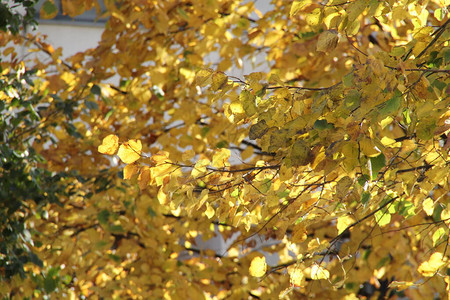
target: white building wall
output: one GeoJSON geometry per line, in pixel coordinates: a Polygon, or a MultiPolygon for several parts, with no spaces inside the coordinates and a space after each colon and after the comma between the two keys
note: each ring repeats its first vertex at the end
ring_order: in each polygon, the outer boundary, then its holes
{"type": "Polygon", "coordinates": [[[56,49],[60,47],[62,48],[62,57],[65,58],[69,57],[79,52],[87,50],[87,49],[96,47],[101,38],[102,33],[104,29],[103,26],[88,26],[75,23],[72,24],[68,22],[55,22],[53,23],[39,23],[37,30],[38,32],[47,36],[48,38],[48,42],[56,49]]]}

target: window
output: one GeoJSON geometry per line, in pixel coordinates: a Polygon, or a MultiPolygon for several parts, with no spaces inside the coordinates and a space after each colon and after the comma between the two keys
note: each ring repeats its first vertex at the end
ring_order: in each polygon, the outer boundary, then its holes
{"type": "MultiPolygon", "coordinates": [[[[103,18],[99,19],[95,8],[85,12],[82,14],[73,18],[67,15],[64,15],[62,9],[63,5],[61,0],[54,0],[54,3],[58,10],[58,15],[54,18],[49,20],[45,19],[40,19],[40,10],[42,6],[46,0],[39,0],[36,6],[36,12],[37,14],[36,19],[39,20],[39,23],[58,23],[62,22],[65,23],[69,23],[73,25],[93,25],[97,24],[102,25],[107,21],[107,18],[103,18]]],[[[103,1],[98,1],[102,12],[105,11],[105,7],[103,1]]]]}

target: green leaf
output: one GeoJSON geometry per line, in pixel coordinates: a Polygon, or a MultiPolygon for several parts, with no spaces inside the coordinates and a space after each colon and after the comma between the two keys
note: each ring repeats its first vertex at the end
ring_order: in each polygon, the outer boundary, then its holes
{"type": "Polygon", "coordinates": [[[121,260],[120,256],[112,254],[108,254],[108,257],[114,261],[114,262],[119,263],[121,262],[121,260]]]}
{"type": "Polygon", "coordinates": [[[361,195],[361,203],[364,205],[366,205],[370,199],[371,194],[368,192],[363,192],[361,195]]]}
{"type": "Polygon", "coordinates": [[[58,274],[59,270],[56,268],[50,268],[50,269],[44,279],[44,288],[46,292],[47,293],[51,293],[57,288],[59,280],[58,274]]]}
{"type": "Polygon", "coordinates": [[[394,114],[398,111],[401,105],[402,101],[402,96],[401,94],[398,90],[393,97],[382,104],[380,105],[379,114],[383,117],[394,114]]]}
{"type": "Polygon", "coordinates": [[[334,124],[332,123],[328,123],[327,120],[323,119],[319,119],[321,120],[316,120],[313,126],[315,129],[319,130],[332,129],[334,128],[334,124]]]}
{"type": "Polygon", "coordinates": [[[224,141],[221,141],[216,144],[216,148],[226,148],[228,146],[228,142],[223,140],[224,141]]]}
{"type": "Polygon", "coordinates": [[[364,174],[360,176],[357,181],[358,181],[358,184],[363,187],[365,187],[363,186],[367,183],[366,182],[370,180],[370,179],[369,175],[365,174],[364,174]]]}
{"type": "Polygon", "coordinates": [[[359,91],[355,90],[351,90],[345,97],[345,101],[344,101],[346,109],[353,110],[359,106],[360,104],[361,95],[359,91]]]}
{"type": "Polygon", "coordinates": [[[85,106],[90,110],[98,110],[99,108],[97,103],[92,101],[86,100],[85,101],[85,106]]]}
{"type": "Polygon", "coordinates": [[[177,11],[182,17],[184,19],[187,21],[190,19],[185,10],[184,11],[181,7],[177,6],[177,11]]]}
{"type": "Polygon", "coordinates": [[[442,91],[447,87],[447,83],[437,80],[435,80],[432,84],[432,86],[436,87],[438,90],[442,91]]]}
{"type": "Polygon", "coordinates": [[[149,206],[147,210],[148,212],[148,213],[152,218],[156,216],[156,212],[150,207],[149,206]]]}
{"type": "Polygon", "coordinates": [[[94,84],[91,88],[90,92],[95,95],[101,96],[101,88],[97,85],[94,84]]]}
{"type": "Polygon", "coordinates": [[[344,87],[349,87],[353,86],[353,82],[354,76],[353,72],[348,74],[343,77],[343,83],[344,87]]]}
{"type": "Polygon", "coordinates": [[[418,138],[424,140],[428,140],[432,139],[434,135],[434,131],[436,127],[436,123],[435,119],[431,118],[424,118],[419,121],[419,122],[416,129],[416,133],[418,138]]]}
{"type": "Polygon", "coordinates": [[[262,193],[266,193],[270,189],[272,182],[272,180],[267,178],[267,179],[264,180],[261,184],[259,188],[259,189],[262,193]]]}
{"type": "Polygon", "coordinates": [[[43,4],[40,11],[40,15],[42,19],[50,19],[55,17],[58,13],[58,9],[54,3],[52,1],[46,0],[43,4]]]}
{"type": "Polygon", "coordinates": [[[375,157],[371,157],[369,160],[370,162],[371,178],[375,180],[379,172],[386,164],[386,160],[384,154],[381,154],[375,157]]]}
{"type": "Polygon", "coordinates": [[[110,227],[109,225],[109,230],[113,232],[124,232],[124,230],[122,226],[120,225],[111,225],[110,227]]]}
{"type": "Polygon", "coordinates": [[[201,131],[201,135],[202,137],[206,137],[206,136],[210,130],[210,127],[206,126],[204,127],[202,127],[201,131]]]}
{"type": "Polygon", "coordinates": [[[108,221],[110,214],[108,210],[102,210],[97,216],[98,222],[99,220],[100,224],[102,224],[104,225],[108,223],[108,221]]]}
{"type": "Polygon", "coordinates": [[[287,197],[290,193],[290,191],[291,190],[287,189],[283,191],[278,193],[277,195],[279,198],[283,198],[287,197]]]}

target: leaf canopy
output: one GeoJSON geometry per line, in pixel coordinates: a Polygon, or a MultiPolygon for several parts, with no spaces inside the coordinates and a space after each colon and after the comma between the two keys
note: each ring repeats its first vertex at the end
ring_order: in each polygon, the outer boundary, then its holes
{"type": "MultiPolygon", "coordinates": [[[[274,1],[265,8],[256,1],[106,1],[102,16],[108,19],[98,46],[66,58],[39,34],[17,35],[14,31],[2,33],[1,90],[2,128],[8,129],[1,139],[2,163],[1,192],[10,191],[11,164],[22,177],[13,179],[15,191],[27,191],[0,207],[12,225],[2,226],[0,294],[22,297],[55,297],[125,299],[182,299],[187,294],[196,299],[264,299],[289,298],[341,299],[400,297],[413,299],[444,298],[449,291],[448,243],[450,210],[449,177],[450,120],[449,77],[450,69],[448,1],[274,1]],[[11,44],[46,56],[22,57],[11,44]],[[22,262],[20,272],[8,272],[12,262],[22,262]],[[21,239],[18,251],[2,251],[21,239]]],[[[64,1],[64,13],[72,17],[100,6],[93,0],[64,1]]],[[[54,13],[52,1],[46,1],[40,13],[47,19],[54,13]]]]}

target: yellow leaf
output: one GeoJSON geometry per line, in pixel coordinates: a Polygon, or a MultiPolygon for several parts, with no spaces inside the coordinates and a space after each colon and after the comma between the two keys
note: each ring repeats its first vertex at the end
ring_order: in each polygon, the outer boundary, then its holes
{"type": "Polygon", "coordinates": [[[191,149],[189,149],[184,152],[183,152],[182,156],[182,160],[185,162],[190,162],[192,158],[193,159],[195,155],[195,151],[191,149]]]}
{"type": "Polygon", "coordinates": [[[342,178],[341,178],[337,184],[336,187],[336,191],[335,195],[340,199],[344,198],[349,192],[350,189],[353,184],[353,180],[350,177],[346,176],[342,178]]]}
{"type": "Polygon", "coordinates": [[[255,102],[255,97],[251,92],[247,90],[243,90],[240,94],[239,99],[245,112],[247,116],[251,116],[255,114],[257,111],[256,105],[255,102]]]}
{"type": "Polygon", "coordinates": [[[165,151],[160,151],[153,155],[152,154],[151,160],[154,165],[162,164],[168,161],[169,161],[169,153],[165,151]]]}
{"type": "Polygon", "coordinates": [[[385,226],[390,223],[391,219],[391,215],[389,212],[381,210],[380,210],[376,212],[374,216],[377,223],[380,227],[381,227],[385,226]]]}
{"type": "Polygon", "coordinates": [[[392,281],[389,286],[389,288],[395,288],[400,291],[416,285],[412,282],[398,281],[392,281]]]}
{"type": "Polygon", "coordinates": [[[292,272],[290,274],[290,281],[291,285],[298,287],[302,286],[304,280],[304,276],[302,270],[298,268],[294,268],[292,272]]]}
{"type": "Polygon", "coordinates": [[[202,69],[196,73],[196,84],[202,87],[207,85],[211,83],[212,82],[211,78],[213,74],[213,70],[209,69],[202,69]]]}
{"type": "Polygon", "coordinates": [[[209,159],[202,159],[198,161],[197,162],[191,172],[191,176],[195,178],[202,175],[206,172],[206,165],[207,167],[210,163],[209,159]]]}
{"type": "MultiPolygon", "coordinates": [[[[148,166],[144,166],[141,170],[141,171],[138,178],[138,184],[140,189],[143,190],[147,187],[150,182],[151,176],[151,172],[149,167],[148,166]]],[[[129,166],[128,164],[127,166],[129,166]]]]}
{"type": "Polygon", "coordinates": [[[423,201],[422,206],[425,212],[428,216],[431,216],[433,214],[434,208],[434,201],[429,197],[423,201]]]}
{"type": "Polygon", "coordinates": [[[329,277],[330,276],[329,271],[318,265],[313,265],[311,268],[311,279],[316,280],[324,279],[328,279],[329,277]]]}
{"type": "Polygon", "coordinates": [[[448,206],[446,209],[442,210],[441,215],[441,220],[446,220],[446,224],[450,219],[450,209],[448,206]]]}
{"type": "Polygon", "coordinates": [[[241,156],[242,160],[246,160],[252,156],[254,152],[254,149],[252,147],[248,146],[249,147],[246,147],[244,151],[241,152],[241,156]]]}
{"type": "Polygon", "coordinates": [[[357,19],[353,20],[355,21],[349,23],[347,27],[346,31],[348,35],[356,35],[358,32],[360,28],[360,21],[357,19]]]}
{"type": "Polygon", "coordinates": [[[338,218],[337,223],[338,234],[339,234],[346,230],[348,226],[354,223],[354,219],[349,216],[343,216],[338,218]]]}
{"type": "Polygon", "coordinates": [[[444,258],[442,253],[438,252],[434,252],[431,256],[429,260],[424,262],[419,266],[418,270],[419,274],[420,272],[423,276],[430,277],[434,276],[437,271],[445,264],[444,258]]]}
{"type": "Polygon", "coordinates": [[[444,279],[447,284],[446,286],[446,290],[448,295],[448,298],[446,299],[450,300],[450,276],[446,276],[445,279],[444,279]]]}
{"type": "Polygon", "coordinates": [[[124,179],[129,179],[136,174],[139,170],[139,166],[135,164],[130,164],[126,165],[123,171],[123,175],[124,179]]]}
{"type": "Polygon", "coordinates": [[[115,153],[117,150],[119,143],[118,145],[119,138],[115,135],[111,134],[109,135],[103,139],[102,143],[99,147],[98,145],[98,151],[101,153],[111,155],[115,154],[115,153]]]}
{"type": "Polygon", "coordinates": [[[251,262],[250,268],[249,269],[250,275],[254,276],[255,277],[261,277],[265,275],[267,268],[265,257],[255,257],[251,262]]]}
{"type": "Polygon", "coordinates": [[[223,88],[226,83],[227,83],[228,79],[228,77],[222,72],[215,72],[212,76],[212,82],[211,87],[212,91],[216,91],[223,88]]]}
{"type": "Polygon", "coordinates": [[[381,151],[377,148],[371,139],[365,137],[359,141],[359,145],[362,152],[368,157],[375,157],[379,155],[381,151]]]}
{"type": "Polygon", "coordinates": [[[370,68],[374,73],[377,76],[381,76],[386,70],[386,68],[385,68],[382,60],[378,59],[377,60],[374,56],[370,55],[367,60],[368,65],[369,63],[370,68]]]}
{"type": "MultiPolygon", "coordinates": [[[[312,162],[311,168],[317,171],[320,171],[320,169],[316,169],[317,166],[326,159],[326,157],[324,149],[322,149],[315,157],[313,163],[312,162]]],[[[318,168],[322,168],[324,164],[322,163],[320,167],[318,168]]]]}
{"type": "Polygon", "coordinates": [[[220,168],[224,167],[227,163],[231,153],[229,149],[223,148],[219,149],[218,149],[213,156],[212,160],[212,164],[211,164],[213,167],[220,168]]]}
{"type": "Polygon", "coordinates": [[[351,172],[357,166],[359,162],[358,159],[359,155],[359,151],[357,143],[352,141],[347,141],[342,148],[342,153],[344,157],[343,164],[343,165],[346,170],[346,171],[351,172]]]}
{"type": "Polygon", "coordinates": [[[291,17],[296,15],[297,13],[301,11],[307,6],[313,2],[310,0],[297,0],[295,1],[294,1],[291,7],[290,11],[290,15],[291,17]]]}
{"type": "Polygon", "coordinates": [[[306,20],[307,24],[311,26],[311,27],[315,27],[319,25],[321,23],[322,19],[322,9],[318,8],[315,8],[313,11],[306,15],[306,20]]]}
{"type": "Polygon", "coordinates": [[[241,103],[237,101],[231,102],[229,107],[232,113],[235,114],[240,114],[244,113],[244,109],[241,103]]]}
{"type": "Polygon", "coordinates": [[[207,202],[206,201],[206,205],[207,209],[206,208],[205,215],[209,218],[207,219],[211,219],[214,216],[215,212],[214,208],[207,202]]]}
{"type": "Polygon", "coordinates": [[[128,142],[121,145],[117,154],[122,161],[127,164],[130,164],[138,160],[141,156],[142,144],[140,140],[129,140],[128,142]]]}
{"type": "Polygon", "coordinates": [[[161,205],[167,205],[169,202],[169,197],[168,199],[166,192],[165,194],[164,188],[165,187],[161,186],[157,194],[157,198],[161,205]]]}
{"type": "Polygon", "coordinates": [[[402,142],[402,148],[400,153],[399,153],[400,155],[411,152],[417,148],[417,145],[415,141],[413,140],[406,140],[402,142]]]}
{"type": "Polygon", "coordinates": [[[432,238],[433,243],[433,247],[435,247],[437,243],[446,233],[445,229],[441,227],[440,227],[433,233],[432,238]]]}
{"type": "Polygon", "coordinates": [[[330,52],[335,49],[338,43],[339,39],[337,32],[333,30],[327,30],[329,31],[325,31],[320,34],[318,39],[316,49],[317,51],[326,52],[330,52]]]}
{"type": "Polygon", "coordinates": [[[394,148],[395,147],[401,147],[401,143],[399,142],[397,142],[393,139],[389,138],[385,136],[385,137],[382,138],[381,141],[382,144],[388,147],[394,148]]]}
{"type": "Polygon", "coordinates": [[[325,15],[323,21],[325,25],[326,25],[328,29],[335,28],[337,27],[340,22],[342,17],[339,11],[333,10],[330,12],[329,10],[325,9],[325,15]]]}

